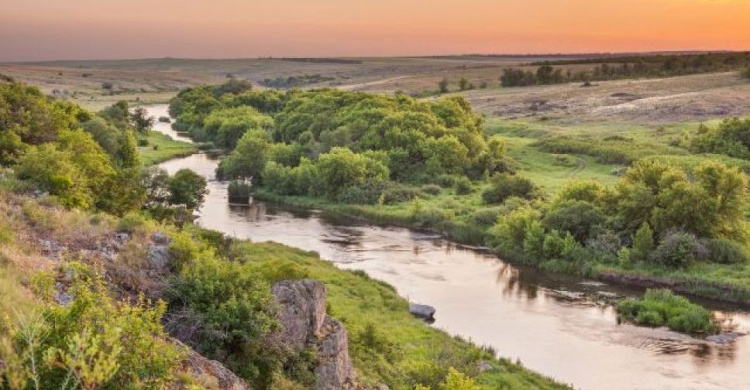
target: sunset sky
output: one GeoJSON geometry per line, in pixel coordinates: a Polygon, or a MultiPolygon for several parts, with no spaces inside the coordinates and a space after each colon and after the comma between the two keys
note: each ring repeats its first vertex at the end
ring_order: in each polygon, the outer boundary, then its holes
{"type": "Polygon", "coordinates": [[[363,56],[491,53],[608,52],[678,50],[750,50],[750,0],[350,0],[128,0],[0,0],[0,61],[166,57],[218,58],[272,56],[363,56]]]}

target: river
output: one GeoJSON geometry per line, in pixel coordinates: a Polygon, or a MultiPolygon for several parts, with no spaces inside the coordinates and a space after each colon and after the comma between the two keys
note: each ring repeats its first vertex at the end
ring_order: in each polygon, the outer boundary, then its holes
{"type": "MultiPolygon", "coordinates": [[[[344,269],[358,269],[393,285],[401,295],[414,302],[432,305],[437,309],[435,326],[485,345],[492,345],[501,356],[520,361],[526,367],[581,389],[750,389],[750,335],[728,345],[717,345],[663,329],[652,329],[618,323],[613,308],[587,299],[570,299],[576,293],[635,295],[639,292],[576,278],[547,273],[506,263],[494,255],[460,246],[436,236],[401,228],[379,227],[313,211],[297,210],[256,201],[251,206],[234,206],[227,203],[226,184],[215,180],[214,172],[217,162],[202,153],[162,163],[161,167],[172,173],[182,168],[190,168],[208,179],[210,192],[199,212],[198,224],[238,238],[250,239],[256,242],[273,241],[320,253],[321,257],[344,269]]],[[[742,332],[750,332],[750,313],[714,305],[708,306],[742,332]]],[[[164,115],[167,106],[153,106],[148,108],[151,115],[164,115]]],[[[176,136],[167,123],[158,123],[155,130],[176,136]]]]}

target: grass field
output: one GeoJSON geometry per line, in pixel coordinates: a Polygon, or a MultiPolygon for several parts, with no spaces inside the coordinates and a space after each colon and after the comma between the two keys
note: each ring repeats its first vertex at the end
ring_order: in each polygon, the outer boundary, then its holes
{"type": "Polygon", "coordinates": [[[187,156],[198,151],[195,145],[180,141],[176,141],[164,134],[154,131],[150,131],[146,138],[149,144],[138,148],[142,162],[146,166],[155,165],[173,158],[187,156]]]}

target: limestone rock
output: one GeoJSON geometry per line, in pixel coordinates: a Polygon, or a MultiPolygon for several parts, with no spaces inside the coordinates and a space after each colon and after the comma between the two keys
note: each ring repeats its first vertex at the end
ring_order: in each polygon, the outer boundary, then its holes
{"type": "Polygon", "coordinates": [[[343,325],[330,317],[326,317],[321,332],[320,338],[317,343],[317,355],[319,364],[315,371],[316,379],[316,389],[321,390],[348,389],[354,386],[353,381],[352,368],[348,353],[348,337],[347,332],[343,325]]]}
{"type": "Polygon", "coordinates": [[[278,319],[282,329],[276,337],[287,347],[294,351],[298,352],[308,347],[314,347],[319,365],[315,368],[316,382],[315,390],[356,389],[354,375],[348,352],[348,336],[346,330],[342,324],[326,314],[326,291],[323,283],[315,280],[302,280],[300,281],[283,281],[273,285],[272,292],[279,306],[278,319]]]}
{"type": "Polygon", "coordinates": [[[303,280],[299,281],[283,281],[272,285],[272,292],[280,308],[278,317],[283,329],[280,335],[285,345],[296,351],[304,349],[309,342],[313,341],[321,328],[326,316],[326,291],[322,282],[314,280],[303,280]]]}

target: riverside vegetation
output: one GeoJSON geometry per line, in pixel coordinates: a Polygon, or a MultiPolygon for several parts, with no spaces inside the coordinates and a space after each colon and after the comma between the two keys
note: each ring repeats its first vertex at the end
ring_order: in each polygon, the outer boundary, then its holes
{"type": "MultiPolygon", "coordinates": [[[[206,189],[205,179],[186,169],[171,176],[144,163],[143,154],[150,149],[138,147],[139,140],[148,139],[149,118],[121,103],[95,114],[75,105],[44,96],[36,88],[14,83],[0,84],[0,274],[0,387],[12,389],[223,388],[190,368],[190,349],[220,362],[257,389],[301,389],[315,386],[316,351],[293,352],[273,335],[279,328],[270,285],[281,280],[312,278],[324,281],[328,290],[328,313],[344,323],[349,333],[349,349],[361,388],[374,388],[382,384],[398,389],[567,388],[505,360],[495,358],[494,352],[430,327],[409,314],[407,302],[386,284],[370,279],[365,273],[340,270],[311,253],[271,243],[258,244],[233,239],[191,224],[191,213],[201,205],[206,189]]],[[[252,150],[257,146],[272,146],[259,132],[274,121],[246,106],[230,111],[234,124],[190,131],[196,137],[205,137],[224,147],[252,150]]],[[[346,183],[371,168],[379,171],[381,180],[389,177],[388,165],[376,155],[366,158],[342,148],[326,164],[347,167],[350,159],[364,165],[324,179],[331,185],[346,183]]],[[[488,147],[476,128],[439,142],[434,147],[448,149],[460,144],[459,137],[475,140],[475,153],[488,153],[488,147]]],[[[247,87],[235,85],[206,89],[214,100],[243,95],[247,87]]],[[[460,101],[445,106],[446,112],[464,112],[467,123],[479,124],[460,101]]],[[[501,160],[489,155],[482,160],[465,157],[484,169],[501,160]]],[[[257,96],[271,107],[286,96],[269,93],[257,96]]],[[[224,165],[228,176],[253,168],[250,154],[247,169],[224,165]]],[[[437,170],[449,167],[451,163],[439,160],[431,163],[437,170]]],[[[178,115],[178,127],[188,122],[185,115],[178,115]]]]}
{"type": "MultiPolygon", "coordinates": [[[[460,242],[491,246],[507,259],[551,270],[647,285],[669,284],[674,290],[746,304],[750,301],[748,253],[747,190],[746,164],[748,121],[729,120],[710,128],[706,127],[667,144],[648,143],[646,147],[623,135],[590,142],[574,137],[544,138],[532,147],[553,152],[594,156],[604,162],[622,164],[621,175],[611,187],[592,181],[570,181],[552,195],[517,171],[518,164],[509,156],[507,140],[484,129],[483,121],[460,96],[424,102],[402,94],[380,95],[334,90],[253,91],[249,84],[233,81],[223,85],[186,88],[169,105],[176,129],[190,133],[196,140],[211,142],[230,153],[220,163],[217,173],[221,179],[251,180],[254,196],[298,205],[333,210],[375,221],[438,231],[460,242]]],[[[235,184],[232,188],[247,191],[246,185],[235,184]]]]}

